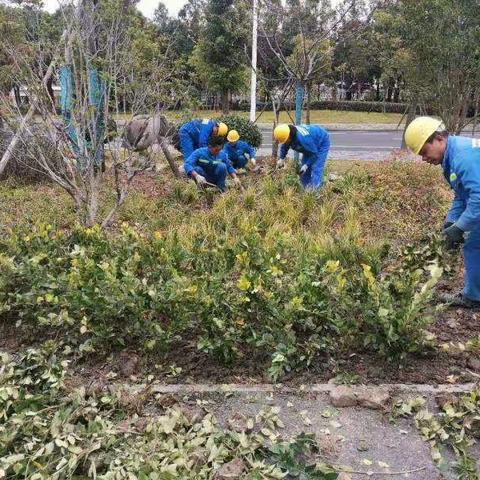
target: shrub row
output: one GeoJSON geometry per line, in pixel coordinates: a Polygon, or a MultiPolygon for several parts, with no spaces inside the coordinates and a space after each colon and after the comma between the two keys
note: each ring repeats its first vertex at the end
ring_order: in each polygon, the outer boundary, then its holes
{"type": "Polygon", "coordinates": [[[317,355],[354,348],[367,349],[384,356],[397,358],[422,348],[425,329],[431,321],[426,311],[432,288],[441,274],[441,269],[431,262],[439,255],[438,245],[417,252],[411,249],[391,266],[377,249],[361,248],[353,242],[341,242],[327,253],[314,244],[300,252],[279,235],[275,241],[266,243],[256,228],[227,242],[224,235],[208,240],[200,233],[186,246],[175,233],[144,235],[125,224],[119,234],[109,236],[98,229],[78,229],[70,233],[54,230],[51,226],[37,225],[10,233],[0,244],[0,320],[16,322],[39,333],[44,329],[56,331],[78,341],[79,350],[106,349],[128,345],[148,351],[166,351],[179,339],[194,339],[199,350],[210,354],[223,362],[240,361],[245,355],[268,356],[268,371],[275,380],[290,369],[309,365],[317,355]]]}
{"type": "MultiPolygon", "coordinates": [[[[365,101],[327,100],[329,101],[315,101],[311,102],[310,109],[327,110],[359,111],[364,112],[397,113],[404,114],[408,105],[401,103],[365,101]]],[[[232,103],[232,110],[247,111],[250,109],[250,105],[246,102],[232,103]]],[[[257,110],[272,110],[272,106],[270,102],[257,102],[257,110]]],[[[290,110],[295,110],[295,102],[285,102],[283,107],[290,110]]]]}

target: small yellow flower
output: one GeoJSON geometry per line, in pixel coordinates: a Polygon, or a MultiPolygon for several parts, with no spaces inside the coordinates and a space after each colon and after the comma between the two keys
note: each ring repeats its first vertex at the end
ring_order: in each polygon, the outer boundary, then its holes
{"type": "Polygon", "coordinates": [[[327,272],[332,273],[336,272],[338,270],[340,263],[337,259],[337,261],[329,260],[329,262],[328,260],[325,267],[326,267],[327,272]]]}
{"type": "Polygon", "coordinates": [[[297,296],[293,297],[290,303],[292,308],[297,309],[299,309],[303,307],[303,300],[301,297],[297,296]]]}
{"type": "Polygon", "coordinates": [[[251,283],[245,275],[241,275],[243,276],[238,280],[237,285],[240,290],[245,291],[249,290],[251,286],[251,283]]]}

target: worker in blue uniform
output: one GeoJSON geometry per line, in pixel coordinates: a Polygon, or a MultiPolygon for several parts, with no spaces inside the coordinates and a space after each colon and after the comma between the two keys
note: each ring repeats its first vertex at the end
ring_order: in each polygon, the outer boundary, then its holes
{"type": "Polygon", "coordinates": [[[184,161],[197,149],[203,147],[207,147],[208,143],[208,139],[212,136],[218,136],[225,137],[228,131],[228,127],[225,123],[210,119],[194,119],[182,125],[179,130],[179,136],[180,148],[184,161]]]}
{"type": "Polygon", "coordinates": [[[446,217],[442,232],[447,248],[455,248],[463,244],[465,270],[464,287],[463,292],[443,295],[441,299],[453,305],[468,308],[475,308],[480,307],[480,140],[468,137],[450,135],[446,132],[441,120],[429,117],[419,117],[410,123],[405,132],[405,141],[407,145],[414,153],[422,156],[422,160],[433,165],[442,165],[444,175],[455,195],[451,206],[446,217]]]}
{"type": "Polygon", "coordinates": [[[240,140],[240,136],[237,130],[229,130],[227,137],[227,141],[224,146],[223,149],[227,155],[232,164],[235,169],[239,169],[246,168],[249,162],[254,168],[256,164],[256,153],[254,148],[246,141],[240,140]]]}
{"type": "Polygon", "coordinates": [[[236,174],[236,171],[230,162],[226,153],[222,150],[223,144],[223,138],[218,136],[214,136],[209,138],[207,147],[200,148],[194,151],[185,161],[185,173],[196,181],[197,185],[205,187],[208,183],[216,185],[221,191],[225,191],[226,187],[226,178],[228,173],[231,177],[236,185],[242,184],[236,174]]]}
{"type": "Polygon", "coordinates": [[[330,147],[330,140],[328,132],[319,125],[291,125],[283,124],[277,126],[274,131],[274,137],[281,145],[280,156],[276,166],[283,167],[287,154],[290,149],[303,154],[300,169],[300,180],[304,188],[315,190],[322,186],[324,168],[330,147]]]}

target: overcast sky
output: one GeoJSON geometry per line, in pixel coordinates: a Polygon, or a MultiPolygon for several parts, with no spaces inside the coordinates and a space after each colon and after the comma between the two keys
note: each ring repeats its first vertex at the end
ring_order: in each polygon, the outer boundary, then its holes
{"type": "MultiPolygon", "coordinates": [[[[148,18],[153,18],[153,14],[160,0],[140,0],[138,7],[141,12],[148,18]]],[[[186,0],[163,0],[163,2],[169,10],[170,15],[175,16],[178,12],[183,6],[186,2],[186,0]]],[[[59,0],[44,0],[47,10],[51,12],[55,11],[58,8],[59,0]]],[[[332,0],[332,5],[338,4],[339,0],[332,0]]]]}
{"type": "MultiPolygon", "coordinates": [[[[150,18],[153,18],[153,13],[157,6],[160,0],[140,0],[138,7],[141,12],[146,16],[150,18]]],[[[171,15],[176,15],[178,12],[186,2],[186,0],[163,0],[171,15]]],[[[58,0],[44,0],[47,10],[51,12],[55,11],[58,6],[58,0]]]]}

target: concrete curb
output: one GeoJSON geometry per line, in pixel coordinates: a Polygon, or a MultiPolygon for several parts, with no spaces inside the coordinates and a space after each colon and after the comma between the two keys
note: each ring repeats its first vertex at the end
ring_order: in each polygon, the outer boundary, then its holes
{"type": "MultiPolygon", "coordinates": [[[[334,384],[319,384],[303,385],[299,387],[292,387],[284,385],[266,384],[169,384],[155,385],[152,385],[152,391],[157,393],[174,394],[211,393],[238,393],[242,394],[263,393],[291,394],[312,393],[323,393],[327,394],[335,390],[338,386],[334,384]]],[[[471,391],[478,384],[474,383],[468,383],[464,384],[445,384],[437,385],[415,384],[390,384],[368,385],[354,385],[349,387],[354,393],[369,390],[373,391],[382,390],[388,390],[396,393],[426,395],[442,393],[463,393],[471,391]]]]}

